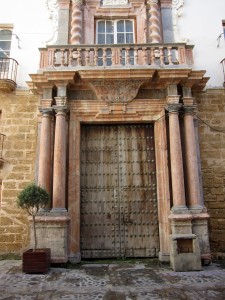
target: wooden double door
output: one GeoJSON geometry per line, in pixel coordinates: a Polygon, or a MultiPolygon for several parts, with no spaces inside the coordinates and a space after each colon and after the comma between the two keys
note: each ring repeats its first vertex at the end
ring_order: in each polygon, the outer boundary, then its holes
{"type": "Polygon", "coordinates": [[[82,125],[81,130],[81,257],[86,258],[129,257],[156,257],[158,252],[159,245],[158,232],[158,219],[157,206],[156,183],[155,151],[154,146],[154,129],[152,124],[130,124],[128,125],[82,125]]]}

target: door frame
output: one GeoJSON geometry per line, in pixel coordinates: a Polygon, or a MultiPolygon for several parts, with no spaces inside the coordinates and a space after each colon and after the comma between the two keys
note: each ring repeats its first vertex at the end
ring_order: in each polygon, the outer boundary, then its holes
{"type": "Polygon", "coordinates": [[[81,124],[101,124],[154,123],[155,148],[156,166],[157,198],[159,230],[159,244],[160,248],[159,255],[159,259],[166,262],[170,262],[170,249],[169,240],[170,230],[169,217],[171,205],[170,200],[169,180],[168,159],[166,123],[165,117],[164,100],[156,106],[150,104],[155,100],[137,101],[136,105],[144,110],[149,116],[144,119],[138,115],[123,114],[123,110],[118,112],[116,116],[110,113],[106,115],[98,107],[99,101],[85,100],[75,102],[70,105],[69,135],[68,178],[68,211],[70,218],[70,222],[68,246],[69,251],[68,255],[71,262],[78,262],[81,260],[80,249],[80,178],[80,150],[81,128],[81,124]],[[155,113],[151,110],[155,108],[155,113]],[[160,122],[156,122],[159,118],[160,122]]]}

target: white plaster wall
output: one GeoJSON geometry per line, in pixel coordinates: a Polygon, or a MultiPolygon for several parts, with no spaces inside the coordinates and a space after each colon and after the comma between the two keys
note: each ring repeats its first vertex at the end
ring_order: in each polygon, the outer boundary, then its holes
{"type": "Polygon", "coordinates": [[[12,37],[12,47],[10,56],[18,61],[19,64],[17,80],[17,84],[18,88],[27,88],[26,81],[30,80],[29,74],[36,72],[39,66],[39,52],[38,48],[45,45],[45,41],[51,38],[53,29],[51,19],[50,21],[48,11],[45,0],[1,0],[0,19],[0,23],[10,23],[14,24],[13,34],[17,34],[21,41],[20,43],[21,49],[18,48],[18,42],[14,35],[12,37]]]}
{"type": "Polygon", "coordinates": [[[224,80],[221,61],[225,56],[225,40],[222,34],[219,47],[217,47],[217,37],[223,32],[222,21],[225,17],[225,0],[184,0],[184,5],[180,10],[181,15],[178,24],[181,38],[188,38],[188,43],[194,45],[194,61],[195,65],[194,68],[198,70],[206,70],[206,76],[211,78],[207,83],[207,87],[221,87],[224,80]]]}

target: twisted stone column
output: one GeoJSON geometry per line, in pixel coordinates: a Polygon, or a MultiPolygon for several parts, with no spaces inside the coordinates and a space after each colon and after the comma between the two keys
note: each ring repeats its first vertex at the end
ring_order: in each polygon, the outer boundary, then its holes
{"type": "Polygon", "coordinates": [[[83,20],[82,12],[83,0],[72,0],[73,4],[72,8],[72,12],[71,29],[71,44],[81,44],[82,40],[82,18],[83,20]]]}
{"type": "Polygon", "coordinates": [[[152,43],[160,43],[161,41],[161,32],[160,21],[159,4],[158,6],[159,1],[157,0],[149,0],[148,3],[150,6],[150,12],[149,10],[150,15],[149,20],[150,38],[152,43]]]}
{"type": "Polygon", "coordinates": [[[183,210],[187,210],[186,204],[185,193],[184,180],[183,165],[182,152],[180,134],[180,128],[179,123],[178,112],[181,107],[180,102],[175,104],[168,104],[166,108],[169,112],[169,130],[170,150],[171,172],[172,181],[172,185],[173,205],[172,211],[176,213],[182,212],[183,210]]]}
{"type": "Polygon", "coordinates": [[[53,182],[53,205],[52,212],[62,211],[66,211],[65,207],[66,183],[66,140],[67,134],[66,117],[68,110],[67,106],[55,106],[54,109],[56,113],[55,133],[54,156],[53,182]]]}
{"type": "Polygon", "coordinates": [[[40,141],[39,162],[38,184],[42,187],[46,189],[46,191],[50,193],[51,191],[51,125],[52,115],[53,113],[52,108],[44,108],[40,109],[40,110],[42,114],[41,131],[40,136],[40,141]]]}

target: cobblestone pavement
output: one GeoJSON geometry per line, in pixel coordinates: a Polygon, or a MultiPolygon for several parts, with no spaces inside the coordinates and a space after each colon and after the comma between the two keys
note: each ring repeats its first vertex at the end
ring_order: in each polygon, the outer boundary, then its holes
{"type": "Polygon", "coordinates": [[[191,300],[225,300],[225,269],[221,263],[214,263],[207,267],[203,267],[203,270],[199,272],[173,272],[168,265],[164,265],[154,264],[148,260],[128,262],[95,263],[84,263],[72,268],[53,267],[47,274],[23,274],[21,268],[21,261],[15,260],[4,260],[0,262],[0,299],[17,300],[29,300],[33,299],[38,300],[52,299],[81,300],[156,300],[154,299],[174,300],[184,299],[191,300]]]}

